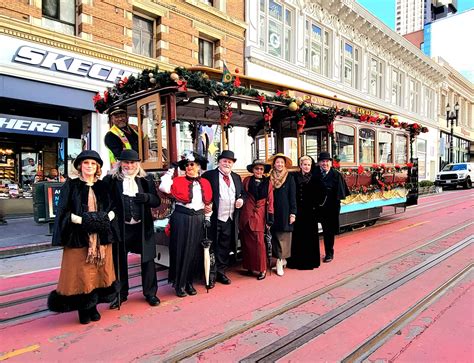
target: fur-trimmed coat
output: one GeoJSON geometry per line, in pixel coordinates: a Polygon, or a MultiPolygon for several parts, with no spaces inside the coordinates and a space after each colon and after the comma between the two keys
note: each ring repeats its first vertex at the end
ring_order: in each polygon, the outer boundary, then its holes
{"type": "MultiPolygon", "coordinates": [[[[110,197],[110,193],[108,187],[103,181],[99,180],[89,187],[82,179],[77,178],[75,179],[68,179],[61,188],[60,193],[60,198],[54,225],[52,243],[53,246],[61,246],[71,248],[81,248],[89,246],[89,239],[88,232],[84,229],[82,225],[72,223],[71,218],[71,213],[82,217],[84,212],[88,212],[88,202],[89,188],[92,188],[97,200],[97,211],[108,212],[116,210],[115,206],[110,197]]],[[[98,234],[98,241],[103,245],[109,244],[118,240],[118,230],[117,219],[114,218],[108,231],[98,234]]]]}

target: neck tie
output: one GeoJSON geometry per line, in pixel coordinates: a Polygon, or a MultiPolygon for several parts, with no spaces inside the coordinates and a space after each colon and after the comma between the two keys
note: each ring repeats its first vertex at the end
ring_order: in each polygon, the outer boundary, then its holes
{"type": "Polygon", "coordinates": [[[228,175],[223,174],[223,179],[228,187],[230,187],[230,179],[228,175]]]}

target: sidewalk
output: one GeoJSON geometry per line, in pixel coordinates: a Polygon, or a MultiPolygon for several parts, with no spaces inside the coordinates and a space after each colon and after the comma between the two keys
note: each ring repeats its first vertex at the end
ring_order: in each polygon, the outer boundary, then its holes
{"type": "Polygon", "coordinates": [[[46,248],[51,246],[51,236],[48,235],[48,223],[40,224],[35,223],[33,217],[25,217],[23,218],[19,218],[7,219],[7,224],[4,225],[0,225],[0,257],[8,255],[33,251],[46,248]]]}

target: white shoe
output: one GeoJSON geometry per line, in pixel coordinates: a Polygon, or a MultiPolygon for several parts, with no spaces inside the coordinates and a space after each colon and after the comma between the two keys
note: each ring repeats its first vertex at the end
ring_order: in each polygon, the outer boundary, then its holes
{"type": "Polygon", "coordinates": [[[283,267],[283,263],[282,259],[277,259],[276,266],[276,268],[277,272],[276,272],[278,276],[283,276],[284,274],[283,267]]]}

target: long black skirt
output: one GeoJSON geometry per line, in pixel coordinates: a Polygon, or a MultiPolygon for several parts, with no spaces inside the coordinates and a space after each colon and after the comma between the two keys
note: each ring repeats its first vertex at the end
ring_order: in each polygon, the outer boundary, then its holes
{"type": "Polygon", "coordinates": [[[186,283],[192,283],[194,278],[201,269],[199,268],[203,263],[201,250],[204,248],[200,245],[203,238],[203,232],[204,214],[203,210],[197,211],[180,206],[176,206],[175,210],[171,216],[170,221],[170,243],[169,250],[170,254],[169,281],[176,288],[184,288],[186,283]]]}
{"type": "Polygon", "coordinates": [[[302,218],[302,215],[298,215],[295,222],[292,236],[291,255],[287,262],[288,263],[287,267],[302,270],[310,270],[320,266],[320,252],[318,228],[317,221],[313,218],[302,218]]]}

